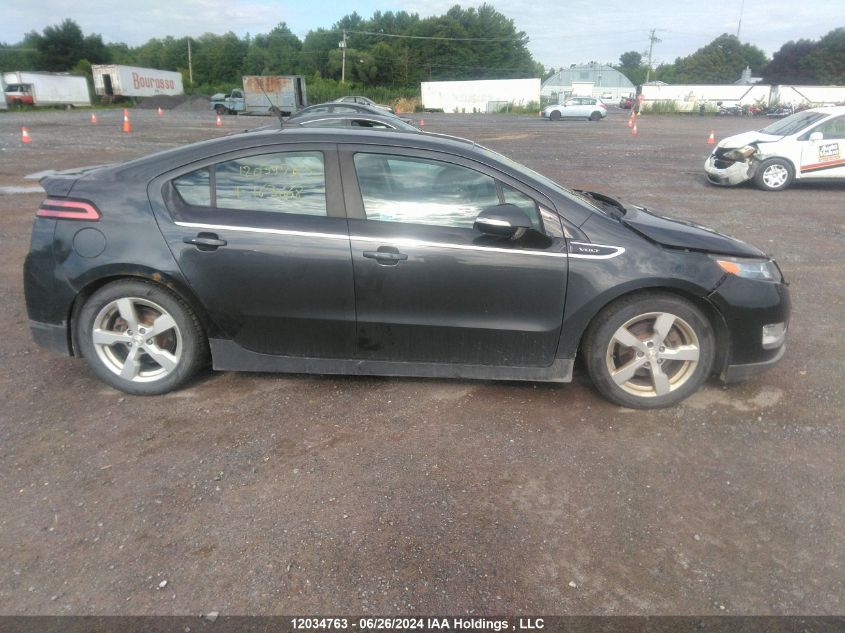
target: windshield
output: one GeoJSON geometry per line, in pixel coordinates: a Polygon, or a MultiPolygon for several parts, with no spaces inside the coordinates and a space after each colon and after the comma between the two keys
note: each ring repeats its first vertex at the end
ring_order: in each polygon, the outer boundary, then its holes
{"type": "Polygon", "coordinates": [[[793,114],[762,129],[760,132],[767,134],[779,136],[785,136],[794,134],[802,130],[809,125],[817,122],[827,116],[825,113],[813,112],[806,111],[793,114]]]}

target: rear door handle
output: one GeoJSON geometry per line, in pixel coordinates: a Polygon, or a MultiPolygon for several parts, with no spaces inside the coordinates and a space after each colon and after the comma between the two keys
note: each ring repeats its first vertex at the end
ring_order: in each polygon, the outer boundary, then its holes
{"type": "Polygon", "coordinates": [[[227,245],[227,241],[219,238],[216,234],[210,233],[201,233],[194,237],[183,237],[183,243],[194,245],[200,250],[216,250],[218,247],[227,245]]]}

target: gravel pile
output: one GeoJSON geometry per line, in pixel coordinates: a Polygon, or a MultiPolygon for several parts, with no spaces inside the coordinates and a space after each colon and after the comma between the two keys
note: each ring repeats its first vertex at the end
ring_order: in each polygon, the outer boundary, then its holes
{"type": "Polygon", "coordinates": [[[156,109],[160,107],[164,110],[187,110],[196,111],[209,109],[209,97],[204,95],[177,95],[173,96],[167,95],[158,95],[141,100],[136,107],[139,109],[156,109]]]}
{"type": "Polygon", "coordinates": [[[210,109],[210,97],[203,95],[195,95],[186,98],[186,100],[172,109],[183,111],[206,111],[210,109]]]}

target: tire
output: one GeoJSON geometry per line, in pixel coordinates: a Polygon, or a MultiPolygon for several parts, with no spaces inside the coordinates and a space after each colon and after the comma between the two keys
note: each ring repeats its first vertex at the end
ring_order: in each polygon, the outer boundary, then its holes
{"type": "Polygon", "coordinates": [[[84,304],[77,320],[76,336],[82,355],[99,378],[118,390],[137,395],[154,395],[166,393],[184,384],[208,361],[208,344],[199,320],[187,304],[169,290],[145,281],[121,280],[107,285],[95,292],[84,304]],[[134,362],[127,363],[131,356],[134,362]]]}
{"type": "Polygon", "coordinates": [[[549,118],[549,119],[553,121],[557,121],[561,119],[562,117],[560,111],[555,110],[550,113],[549,118]]]}
{"type": "Polygon", "coordinates": [[[228,111],[226,107],[220,104],[219,104],[215,106],[215,110],[216,114],[221,115],[227,114],[228,111]]]}
{"type": "Polygon", "coordinates": [[[673,406],[697,390],[711,373],[715,355],[715,335],[707,318],[690,302],[671,294],[648,292],[621,298],[604,308],[589,326],[581,345],[588,373],[597,390],[610,401],[629,408],[650,409],[673,406]]]}
{"type": "Polygon", "coordinates": [[[602,119],[600,112],[596,111],[595,111],[590,115],[589,120],[592,121],[598,121],[602,119]]]}
{"type": "Polygon", "coordinates": [[[780,191],[786,189],[791,183],[794,178],[794,169],[790,162],[784,159],[778,158],[772,158],[761,163],[756,171],[754,178],[755,184],[761,189],[767,191],[780,191]]]}

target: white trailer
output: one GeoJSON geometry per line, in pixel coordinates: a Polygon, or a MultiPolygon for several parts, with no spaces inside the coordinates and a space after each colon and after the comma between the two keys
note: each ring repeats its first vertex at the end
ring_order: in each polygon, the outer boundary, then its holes
{"type": "Polygon", "coordinates": [[[148,97],[158,95],[180,95],[184,93],[181,73],[177,72],[120,65],[92,65],[95,93],[107,100],[117,97],[148,97]]]}
{"type": "Polygon", "coordinates": [[[56,73],[25,71],[4,72],[3,77],[5,102],[12,107],[24,105],[41,106],[91,106],[91,101],[86,77],[70,75],[66,73],[56,73]]]}
{"type": "Polygon", "coordinates": [[[644,106],[647,111],[650,104],[663,101],[674,102],[678,111],[694,111],[702,104],[713,104],[721,102],[725,106],[761,104],[770,106],[775,104],[808,105],[814,106],[835,104],[845,102],[845,86],[806,86],[755,84],[751,85],[737,84],[715,85],[657,85],[647,84],[642,86],[642,94],[644,98],[644,106]]]}
{"type": "Polygon", "coordinates": [[[531,79],[483,80],[422,82],[421,91],[423,106],[427,109],[440,109],[446,112],[489,112],[498,111],[509,106],[523,106],[533,103],[539,105],[541,83],[539,78],[531,79]]]}

